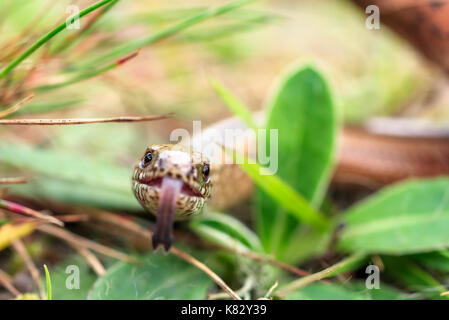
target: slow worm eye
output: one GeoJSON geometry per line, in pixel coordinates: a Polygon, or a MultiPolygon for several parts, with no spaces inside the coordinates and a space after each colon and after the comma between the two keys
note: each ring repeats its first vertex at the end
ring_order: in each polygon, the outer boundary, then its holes
{"type": "Polygon", "coordinates": [[[142,160],[141,165],[144,168],[152,161],[153,157],[152,153],[151,152],[147,152],[142,160]]]}
{"type": "Polygon", "coordinates": [[[202,169],[203,177],[206,182],[208,182],[209,179],[210,169],[208,164],[204,164],[203,168],[202,169]]]}

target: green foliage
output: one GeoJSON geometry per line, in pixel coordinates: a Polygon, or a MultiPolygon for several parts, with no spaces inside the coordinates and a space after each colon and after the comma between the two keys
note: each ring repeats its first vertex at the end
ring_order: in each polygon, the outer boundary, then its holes
{"type": "Polygon", "coordinates": [[[420,180],[401,183],[394,186],[385,188],[375,195],[351,208],[343,214],[342,219],[344,227],[339,239],[338,245],[342,250],[354,252],[361,251],[376,253],[403,254],[436,250],[449,245],[449,235],[447,231],[449,227],[449,180],[445,178],[420,180]]]}
{"type": "Polygon", "coordinates": [[[82,300],[86,299],[89,291],[97,278],[94,272],[90,269],[85,259],[79,256],[73,256],[66,259],[57,265],[52,272],[52,296],[53,300],[82,300]],[[76,267],[79,273],[70,268],[70,266],[76,267]],[[79,287],[70,287],[73,285],[77,284],[79,279],[79,287]],[[80,276],[76,279],[71,276],[80,276]]]}
{"type": "Polygon", "coordinates": [[[221,246],[240,251],[240,250],[247,251],[262,252],[262,246],[256,234],[240,222],[231,216],[220,213],[207,213],[193,220],[190,224],[191,229],[204,238],[221,246]]]}
{"type": "Polygon", "coordinates": [[[44,264],[45,275],[46,279],[46,299],[48,300],[52,300],[52,290],[50,274],[48,269],[46,265],[44,264]]]}
{"type": "MultiPolygon", "coordinates": [[[[335,158],[335,138],[338,126],[338,121],[335,108],[327,85],[321,74],[311,67],[295,67],[287,72],[280,80],[268,102],[268,116],[266,128],[278,130],[278,168],[277,175],[293,188],[314,206],[318,207],[321,202],[329,181],[335,158]]],[[[267,251],[275,253],[278,258],[284,258],[282,252],[291,239],[293,233],[298,229],[299,220],[292,217],[269,196],[265,190],[259,190],[256,197],[258,230],[263,244],[267,251]]],[[[271,140],[267,136],[268,146],[271,140]]]]}
{"type": "Polygon", "coordinates": [[[392,257],[384,256],[383,261],[385,265],[385,271],[393,280],[402,284],[409,288],[411,291],[419,294],[420,298],[430,298],[447,300],[449,297],[445,296],[440,297],[440,293],[447,291],[444,286],[436,279],[408,258],[402,257],[392,257]]]}
{"type": "Polygon", "coordinates": [[[128,168],[118,166],[108,162],[94,159],[72,153],[33,148],[18,144],[1,144],[0,149],[0,159],[2,164],[6,164],[25,171],[33,172],[34,178],[30,184],[14,186],[14,191],[19,194],[47,199],[54,199],[65,202],[87,204],[108,208],[135,210],[141,210],[132,193],[130,182],[130,173],[128,168]]]}
{"type": "Polygon", "coordinates": [[[293,292],[285,298],[291,300],[399,300],[407,298],[405,294],[389,286],[382,284],[380,289],[373,289],[371,290],[366,288],[365,283],[356,282],[343,284],[317,282],[293,292]]]}
{"type": "Polygon", "coordinates": [[[161,253],[150,252],[149,254],[142,255],[136,265],[120,262],[109,269],[107,273],[96,281],[89,295],[89,299],[96,300],[106,300],[113,299],[126,300],[130,299],[145,300],[167,299],[171,300],[176,299],[190,299],[194,300],[205,299],[208,291],[212,284],[212,280],[201,271],[184,261],[172,255],[168,255],[161,253]]]}

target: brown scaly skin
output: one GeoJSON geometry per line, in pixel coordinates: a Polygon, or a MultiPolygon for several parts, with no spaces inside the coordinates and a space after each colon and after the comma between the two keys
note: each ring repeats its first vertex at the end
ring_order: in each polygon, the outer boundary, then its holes
{"type": "Polygon", "coordinates": [[[175,220],[182,220],[196,214],[200,213],[206,201],[210,197],[211,191],[211,184],[209,174],[205,174],[205,167],[210,168],[209,160],[199,153],[179,145],[163,144],[155,144],[147,148],[144,154],[135,166],[133,176],[133,190],[136,197],[143,207],[156,216],[159,202],[161,182],[163,177],[169,177],[183,181],[182,193],[176,201],[175,210],[175,220]],[[152,160],[148,161],[144,158],[150,153],[152,160]]]}

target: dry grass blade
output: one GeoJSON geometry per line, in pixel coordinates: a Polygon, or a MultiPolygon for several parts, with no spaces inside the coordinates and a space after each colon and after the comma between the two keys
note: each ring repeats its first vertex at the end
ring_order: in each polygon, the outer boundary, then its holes
{"type": "Polygon", "coordinates": [[[61,226],[65,225],[64,224],[63,222],[49,215],[44,214],[35,210],[31,209],[16,203],[1,199],[0,200],[0,208],[16,213],[25,215],[42,220],[47,221],[47,222],[61,226]]]}
{"type": "Polygon", "coordinates": [[[242,300],[222,279],[209,268],[205,265],[193,257],[186,253],[174,247],[171,247],[170,252],[175,255],[181,258],[191,264],[195,266],[204,272],[226,292],[235,300],[242,300]]]}
{"type": "Polygon", "coordinates": [[[14,249],[22,259],[25,263],[25,264],[31,275],[33,280],[35,283],[41,297],[44,300],[46,296],[45,292],[42,285],[39,272],[31,258],[28,253],[22,241],[20,240],[15,240],[13,243],[13,247],[14,249]]]}
{"type": "Polygon", "coordinates": [[[3,118],[19,110],[23,105],[29,101],[34,98],[34,94],[31,94],[20,101],[14,105],[1,112],[0,113],[0,118],[3,118]]]}
{"type": "Polygon", "coordinates": [[[48,234],[49,234],[73,244],[87,248],[113,258],[131,263],[135,263],[136,261],[133,257],[108,247],[74,234],[64,229],[49,225],[42,225],[37,227],[37,229],[48,234]]]}
{"type": "Polygon", "coordinates": [[[79,254],[83,256],[98,276],[102,276],[106,273],[105,269],[101,263],[95,255],[83,246],[77,245],[76,246],[74,242],[70,243],[79,253],[79,254]]]}
{"type": "Polygon", "coordinates": [[[0,185],[13,184],[24,184],[28,182],[25,178],[17,177],[13,177],[15,178],[0,178],[0,185]]]}
{"type": "Polygon", "coordinates": [[[169,114],[161,115],[139,116],[129,116],[106,118],[101,118],[79,119],[22,119],[0,120],[0,125],[78,125],[82,124],[103,123],[137,122],[152,121],[166,119],[171,117],[174,115],[171,113],[169,114]]]}
{"type": "Polygon", "coordinates": [[[0,284],[8,290],[13,296],[17,296],[21,294],[13,285],[12,282],[12,280],[9,275],[2,270],[0,268],[0,284]]]}

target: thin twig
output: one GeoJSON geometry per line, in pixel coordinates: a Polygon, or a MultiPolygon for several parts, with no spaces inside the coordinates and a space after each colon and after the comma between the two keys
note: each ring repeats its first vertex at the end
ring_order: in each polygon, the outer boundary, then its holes
{"type": "Polygon", "coordinates": [[[191,264],[195,266],[204,272],[219,286],[226,292],[235,300],[242,300],[222,279],[207,266],[185,252],[178,249],[174,247],[171,247],[170,252],[175,255],[181,258],[191,264]]]}
{"type": "Polygon", "coordinates": [[[271,297],[273,292],[277,287],[279,283],[277,280],[276,280],[272,287],[270,287],[270,288],[264,297],[259,299],[260,300],[270,300],[270,296],[271,297]]]}
{"type": "Polygon", "coordinates": [[[75,244],[74,242],[70,242],[70,243],[79,253],[79,254],[83,256],[98,276],[102,276],[106,273],[105,269],[102,264],[96,256],[90,251],[86,248],[80,245],[75,244]]]}
{"type": "Polygon", "coordinates": [[[26,97],[17,103],[12,106],[1,112],[0,113],[0,118],[3,118],[17,111],[25,104],[29,101],[34,98],[34,94],[30,94],[30,95],[26,97]]]}
{"type": "Polygon", "coordinates": [[[173,113],[162,115],[138,116],[129,116],[106,118],[99,118],[77,119],[20,119],[0,120],[0,125],[77,125],[81,124],[104,123],[109,123],[113,122],[117,123],[124,122],[139,122],[159,120],[166,119],[172,117],[173,113]]]}
{"type": "Polygon", "coordinates": [[[15,178],[0,178],[0,185],[7,184],[24,184],[28,182],[25,178],[17,177],[13,177],[15,178]]]}
{"type": "Polygon", "coordinates": [[[32,277],[32,278],[35,283],[40,295],[43,300],[45,299],[46,295],[41,282],[40,275],[38,270],[27,251],[22,241],[23,240],[18,239],[12,242],[13,246],[13,247],[18,254],[23,260],[32,277]]]}
{"type": "Polygon", "coordinates": [[[137,261],[132,257],[116,250],[87,239],[78,235],[76,235],[64,229],[49,225],[39,225],[37,229],[51,235],[64,240],[70,243],[74,243],[90,249],[100,253],[107,256],[120,260],[133,263],[137,261]]]}
{"type": "Polygon", "coordinates": [[[13,202],[1,199],[0,200],[0,208],[11,211],[12,212],[29,216],[49,222],[56,225],[63,226],[64,224],[63,222],[59,220],[52,216],[48,215],[42,213],[32,209],[13,202]]]}
{"type": "Polygon", "coordinates": [[[0,284],[4,287],[15,297],[21,294],[20,291],[19,291],[13,286],[11,277],[6,273],[2,270],[0,268],[0,284]]]}
{"type": "MultiPolygon", "coordinates": [[[[237,294],[243,296],[248,294],[250,290],[254,287],[254,280],[252,277],[248,277],[243,285],[240,289],[236,291],[237,294]]],[[[218,292],[220,293],[210,294],[209,295],[208,299],[211,300],[215,300],[224,299],[229,297],[228,293],[224,292],[218,292]]]]}

